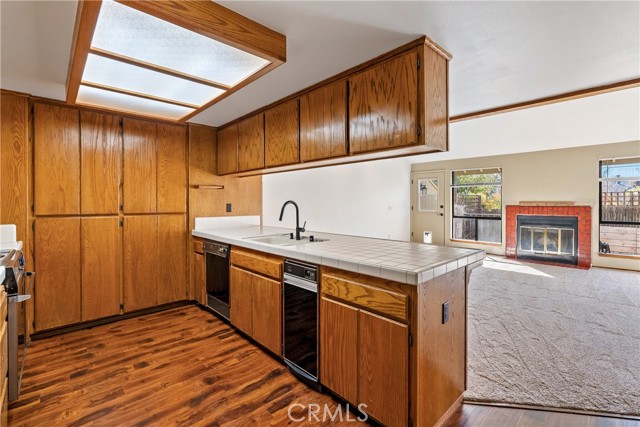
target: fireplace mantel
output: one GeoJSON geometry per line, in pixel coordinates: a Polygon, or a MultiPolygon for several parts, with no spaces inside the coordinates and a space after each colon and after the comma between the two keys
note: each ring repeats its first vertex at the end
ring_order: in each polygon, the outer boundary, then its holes
{"type": "Polygon", "coordinates": [[[569,205],[568,202],[538,202],[534,206],[533,202],[527,202],[527,204],[511,205],[506,205],[506,256],[512,258],[517,258],[517,215],[538,216],[565,216],[576,217],[578,220],[578,242],[577,246],[578,262],[578,267],[587,268],[591,267],[591,223],[592,219],[591,210],[591,206],[569,205]]]}

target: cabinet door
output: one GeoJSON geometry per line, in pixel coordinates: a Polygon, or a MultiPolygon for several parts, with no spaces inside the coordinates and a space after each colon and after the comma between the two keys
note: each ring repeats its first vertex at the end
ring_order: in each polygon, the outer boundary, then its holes
{"type": "Polygon", "coordinates": [[[163,124],[157,124],[157,212],[175,213],[186,212],[187,169],[186,154],[187,141],[186,140],[186,128],[182,126],[163,124]]]}
{"type": "Polygon", "coordinates": [[[193,293],[192,298],[200,303],[205,304],[206,302],[206,279],[205,258],[203,255],[193,252],[193,293]]]}
{"type": "Polygon", "coordinates": [[[81,118],[81,214],[117,214],[119,210],[119,194],[122,156],[119,127],[119,120],[117,116],[102,114],[86,111],[81,111],[81,118]]]}
{"type": "Polygon", "coordinates": [[[39,331],[80,322],[81,318],[81,280],[80,265],[81,261],[80,242],[80,218],[37,218],[35,229],[35,269],[38,273],[35,291],[35,330],[39,331]]]}
{"type": "Polygon", "coordinates": [[[358,368],[358,386],[359,392],[358,401],[367,405],[366,412],[384,425],[390,427],[407,426],[408,410],[408,391],[409,387],[408,378],[408,326],[365,311],[360,310],[358,314],[358,343],[359,347],[358,368]]]}
{"type": "Polygon", "coordinates": [[[231,266],[230,269],[230,311],[231,323],[238,328],[251,336],[252,334],[252,274],[244,270],[231,266]]]}
{"type": "Polygon", "coordinates": [[[356,153],[386,149],[409,145],[418,144],[418,112],[417,108],[418,96],[417,50],[412,51],[382,63],[355,75],[350,78],[349,105],[350,153],[356,153]]]}
{"type": "Polygon", "coordinates": [[[81,248],[82,270],[82,322],[119,314],[121,301],[120,283],[121,271],[121,256],[122,252],[119,219],[115,217],[86,217],[81,219],[81,248]]]}
{"type": "Polygon", "coordinates": [[[264,115],[260,113],[244,120],[238,123],[238,170],[239,172],[264,168],[264,115]]]}
{"type": "Polygon", "coordinates": [[[347,155],[346,140],[346,106],[347,100],[346,81],[337,81],[308,93],[300,97],[300,157],[302,162],[342,156],[347,155]]]}
{"type": "Polygon", "coordinates": [[[219,130],[217,134],[217,175],[223,175],[238,172],[238,123],[219,130]]]}
{"type": "Polygon", "coordinates": [[[187,281],[186,260],[187,260],[186,245],[186,219],[184,215],[160,215],[158,218],[158,246],[162,259],[159,263],[158,292],[157,291],[158,304],[163,304],[186,299],[188,279],[187,281]]]}
{"type": "Polygon", "coordinates": [[[348,401],[355,404],[359,403],[358,396],[358,309],[322,297],[320,316],[320,379],[322,383],[348,401]]]}
{"type": "Polygon", "coordinates": [[[124,145],[124,213],[155,213],[157,206],[157,181],[156,176],[157,172],[156,149],[156,123],[131,119],[124,119],[123,125],[124,145]]]}
{"type": "Polygon", "coordinates": [[[278,355],[282,355],[282,308],[281,283],[258,275],[252,275],[252,312],[253,338],[278,355]]]}
{"type": "Polygon", "coordinates": [[[276,106],[264,112],[265,132],[265,166],[268,167],[299,163],[299,123],[298,100],[294,99],[276,106]]]}
{"type": "Polygon", "coordinates": [[[158,217],[154,215],[149,216],[129,216],[124,218],[124,257],[123,262],[124,284],[124,310],[128,312],[157,305],[158,254],[158,217]]]}
{"type": "Polygon", "coordinates": [[[51,105],[36,103],[34,107],[34,205],[36,215],[72,215],[80,213],[80,139],[79,110],[51,105]]]}

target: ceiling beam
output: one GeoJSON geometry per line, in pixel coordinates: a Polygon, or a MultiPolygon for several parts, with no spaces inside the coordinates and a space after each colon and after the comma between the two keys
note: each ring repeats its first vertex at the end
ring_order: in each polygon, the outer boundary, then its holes
{"type": "Polygon", "coordinates": [[[118,2],[161,19],[219,41],[273,62],[280,64],[286,62],[286,37],[281,34],[212,1],[149,0],[117,0],[118,2]]]}
{"type": "Polygon", "coordinates": [[[640,86],[640,78],[636,78],[610,84],[598,86],[551,96],[502,106],[459,115],[450,117],[449,122],[452,123],[515,111],[566,101],[597,95],[601,94],[640,86]]]}
{"type": "Polygon", "coordinates": [[[66,99],[67,103],[75,103],[84,69],[90,48],[101,5],[101,0],[94,0],[86,1],[82,0],[78,2],[74,32],[74,37],[72,43],[66,86],[66,99]]]}

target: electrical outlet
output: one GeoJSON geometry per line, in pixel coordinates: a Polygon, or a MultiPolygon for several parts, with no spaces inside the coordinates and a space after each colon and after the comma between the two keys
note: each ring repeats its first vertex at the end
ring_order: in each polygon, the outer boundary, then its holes
{"type": "Polygon", "coordinates": [[[231,203],[227,203],[226,206],[226,212],[232,212],[232,205],[231,203]]]}
{"type": "Polygon", "coordinates": [[[449,311],[450,313],[449,306],[449,301],[447,301],[442,304],[442,324],[446,324],[448,322],[449,318],[449,311]]]}

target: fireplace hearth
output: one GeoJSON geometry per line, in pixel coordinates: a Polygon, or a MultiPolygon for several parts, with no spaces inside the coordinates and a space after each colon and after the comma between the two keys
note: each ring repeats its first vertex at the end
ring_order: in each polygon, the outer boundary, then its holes
{"type": "Polygon", "coordinates": [[[577,245],[578,239],[578,217],[572,217],[537,215],[518,215],[517,220],[517,249],[516,253],[518,258],[563,263],[574,265],[578,265],[578,249],[577,245]]]}

